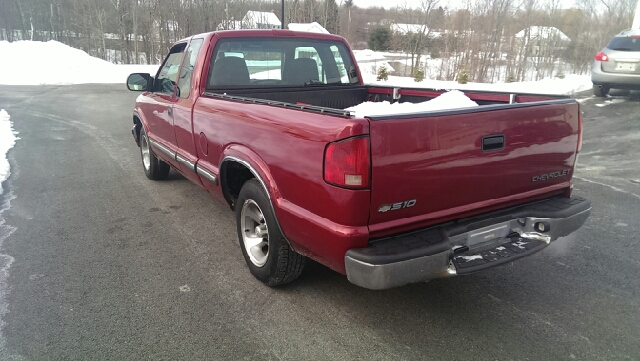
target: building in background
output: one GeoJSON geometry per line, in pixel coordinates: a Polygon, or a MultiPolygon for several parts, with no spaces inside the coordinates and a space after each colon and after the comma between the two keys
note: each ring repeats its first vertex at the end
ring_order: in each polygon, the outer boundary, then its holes
{"type": "Polygon", "coordinates": [[[288,29],[294,31],[298,31],[311,32],[329,34],[329,31],[328,31],[318,23],[317,22],[314,22],[310,23],[291,23],[287,24],[288,29]]]}
{"type": "Polygon", "coordinates": [[[530,26],[532,27],[526,28],[515,34],[515,37],[518,41],[523,42],[526,48],[530,49],[530,55],[536,56],[543,55],[547,55],[561,49],[565,49],[571,41],[568,36],[558,29],[554,27],[542,26],[530,26]]]}
{"type": "Polygon", "coordinates": [[[273,11],[269,12],[253,11],[248,11],[242,20],[242,29],[282,29],[282,24],[279,18],[275,15],[273,11]]]}

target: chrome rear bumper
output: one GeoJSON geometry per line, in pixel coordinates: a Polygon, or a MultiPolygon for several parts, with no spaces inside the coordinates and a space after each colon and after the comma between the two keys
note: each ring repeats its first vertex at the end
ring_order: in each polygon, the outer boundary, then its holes
{"type": "Polygon", "coordinates": [[[589,216],[591,208],[590,200],[580,197],[571,198],[553,198],[442,225],[382,239],[371,241],[369,247],[349,250],[345,256],[346,273],[349,281],[359,286],[370,289],[386,289],[412,283],[459,274],[466,274],[497,266],[527,256],[544,248],[552,241],[575,231],[581,227],[589,216]]]}

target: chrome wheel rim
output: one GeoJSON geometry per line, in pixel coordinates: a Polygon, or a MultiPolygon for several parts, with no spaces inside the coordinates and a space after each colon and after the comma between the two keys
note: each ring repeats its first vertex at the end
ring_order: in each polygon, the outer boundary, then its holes
{"type": "Polygon", "coordinates": [[[255,201],[249,199],[244,202],[241,213],[241,225],[243,244],[247,254],[254,265],[258,267],[264,266],[267,261],[269,250],[269,242],[268,228],[262,211],[255,201]]]}
{"type": "Polygon", "coordinates": [[[149,144],[145,133],[140,138],[140,145],[142,157],[143,165],[145,169],[145,170],[149,170],[151,161],[150,158],[150,151],[149,144]]]}

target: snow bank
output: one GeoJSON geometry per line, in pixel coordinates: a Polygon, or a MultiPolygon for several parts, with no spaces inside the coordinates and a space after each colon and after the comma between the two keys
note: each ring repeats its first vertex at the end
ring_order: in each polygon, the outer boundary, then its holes
{"type": "Polygon", "coordinates": [[[14,146],[17,139],[16,134],[19,134],[13,130],[13,129],[9,114],[2,108],[0,111],[0,194],[3,194],[2,183],[10,176],[10,165],[7,158],[8,151],[14,146]]]}
{"type": "Polygon", "coordinates": [[[371,50],[355,50],[354,54],[360,68],[365,84],[412,88],[452,89],[522,93],[530,93],[560,95],[570,95],[574,93],[592,89],[592,83],[589,75],[582,75],[568,74],[563,79],[557,78],[549,78],[538,81],[529,81],[509,83],[476,83],[460,84],[455,81],[446,81],[430,80],[429,76],[441,65],[441,59],[431,59],[424,54],[419,61],[428,65],[425,71],[425,80],[421,82],[415,82],[412,76],[389,76],[387,81],[376,81],[377,71],[380,66],[385,65],[390,72],[394,71],[389,62],[404,62],[408,67],[408,60],[406,59],[409,55],[405,53],[375,52],[371,50]]]}
{"type": "Polygon", "coordinates": [[[13,85],[104,83],[125,83],[127,76],[132,72],[156,73],[159,65],[118,65],[93,57],[81,50],[73,48],[56,41],[41,42],[37,41],[19,41],[11,43],[0,40],[0,84],[13,85]]]}
{"type": "Polygon", "coordinates": [[[525,93],[559,95],[570,95],[577,92],[592,89],[592,84],[590,75],[568,75],[563,79],[556,78],[537,81],[505,83],[474,83],[460,84],[455,81],[448,81],[426,80],[419,82],[415,82],[413,78],[407,77],[389,76],[387,81],[376,81],[376,75],[361,68],[364,84],[410,88],[454,89],[465,90],[490,91],[512,93],[525,93]]]}
{"type": "Polygon", "coordinates": [[[377,75],[379,70],[382,66],[386,67],[388,73],[396,70],[391,65],[385,56],[389,53],[377,52],[368,49],[366,50],[355,50],[354,55],[364,79],[368,79],[372,81],[376,81],[377,75]]]}
{"type": "Polygon", "coordinates": [[[373,51],[369,49],[365,49],[367,50],[353,50],[353,52],[357,62],[360,64],[360,63],[373,61],[380,60],[385,60],[387,59],[385,55],[385,53],[373,51]]]}
{"type": "Polygon", "coordinates": [[[441,95],[431,100],[419,103],[394,103],[392,104],[387,101],[379,102],[367,102],[345,109],[355,113],[356,117],[392,115],[425,112],[431,111],[472,107],[479,106],[473,101],[460,91],[456,90],[452,90],[441,95]]]}

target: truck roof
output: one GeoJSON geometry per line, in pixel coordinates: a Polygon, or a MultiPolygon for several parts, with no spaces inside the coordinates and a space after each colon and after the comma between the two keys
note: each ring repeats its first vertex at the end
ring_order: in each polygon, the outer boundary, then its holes
{"type": "Polygon", "coordinates": [[[180,40],[176,43],[186,41],[191,38],[207,38],[211,36],[218,36],[227,38],[234,37],[295,37],[313,39],[333,40],[347,42],[344,38],[340,36],[329,34],[308,32],[277,29],[243,29],[239,30],[228,30],[216,31],[198,34],[180,40]]]}

